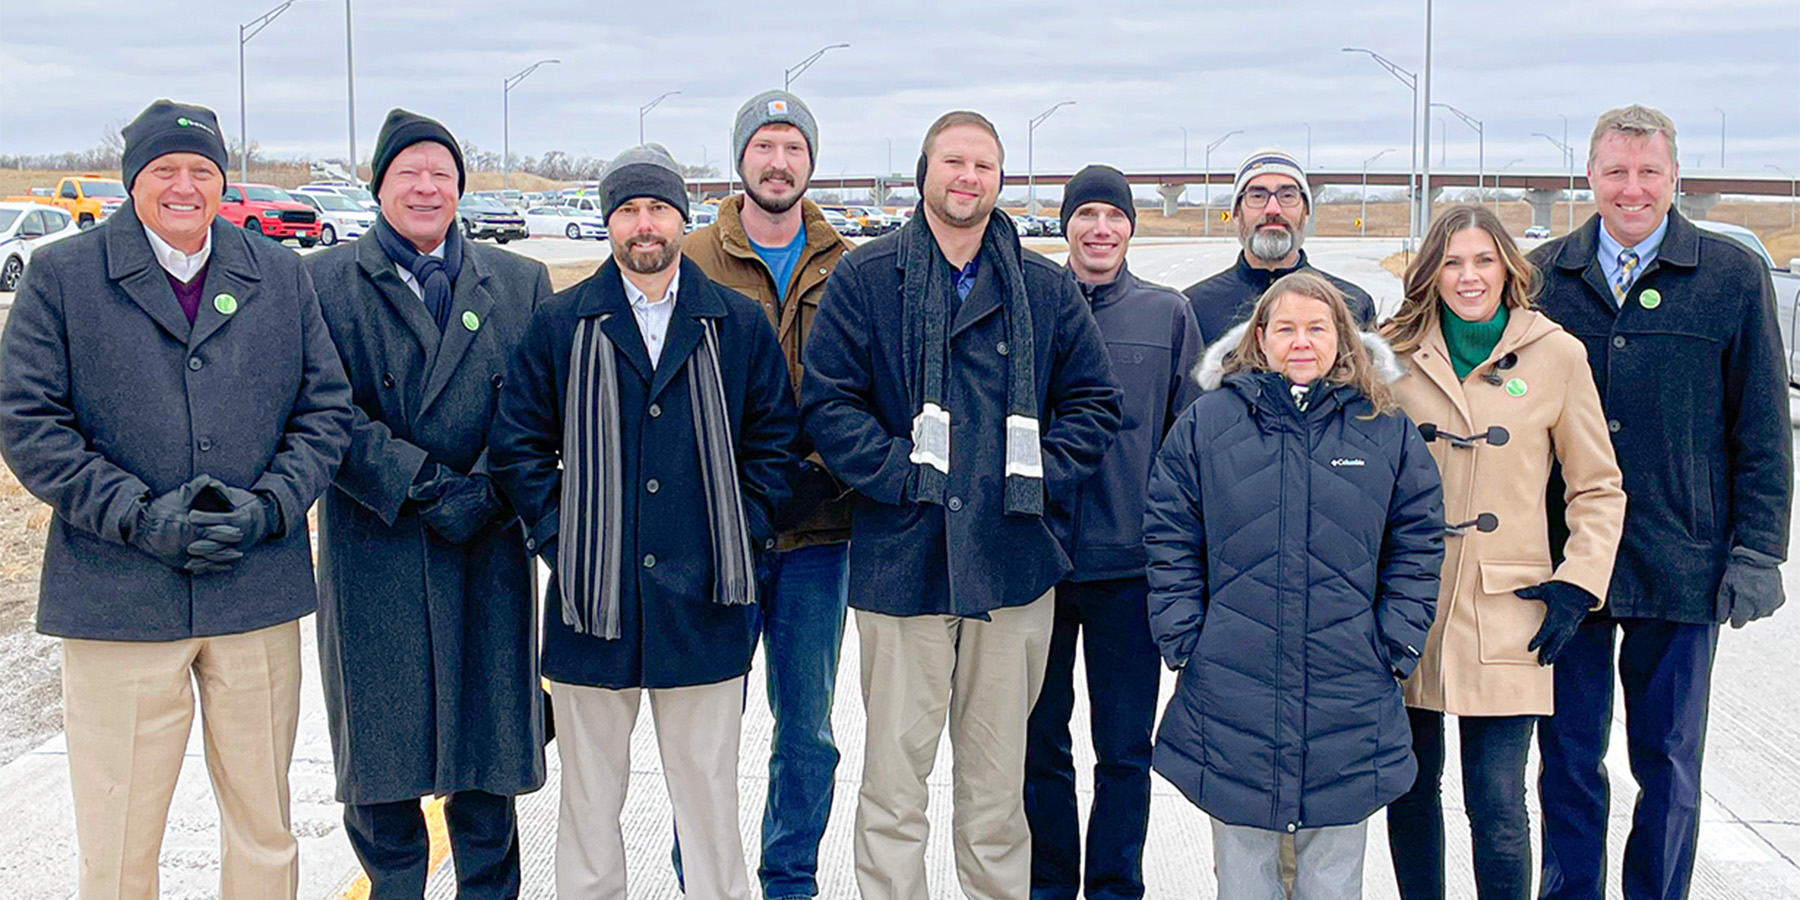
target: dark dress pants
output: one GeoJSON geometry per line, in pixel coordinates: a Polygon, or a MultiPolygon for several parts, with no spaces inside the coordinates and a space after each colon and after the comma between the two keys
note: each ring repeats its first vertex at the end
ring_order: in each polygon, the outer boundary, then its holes
{"type": "Polygon", "coordinates": [[[1089,900],[1133,900],[1144,896],[1142,861],[1150,804],[1150,762],[1161,660],[1148,628],[1146,579],[1133,578],[1090,582],[1063,582],[1055,588],[1055,617],[1043,688],[1028,723],[1024,804],[1032,835],[1032,900],[1071,900],[1081,893],[1089,900]],[[1085,891],[1082,878],[1083,857],[1070,726],[1073,711],[1075,652],[1078,632],[1084,650],[1092,736],[1096,755],[1094,800],[1088,818],[1085,891]]]}
{"type": "Polygon", "coordinates": [[[1555,715],[1542,720],[1538,729],[1543,768],[1539,783],[1543,820],[1543,854],[1540,896],[1544,900],[1599,900],[1604,897],[1609,786],[1604,759],[1612,720],[1614,646],[1618,635],[1618,677],[1623,690],[1630,769],[1640,789],[1624,854],[1622,886],[1626,900],[1679,900],[1686,897],[1696,855],[1701,793],[1700,782],[1712,668],[1719,626],[1644,619],[1593,620],[1581,626],[1555,670],[1555,715]]]}
{"type": "MultiPolygon", "coordinates": [[[[466,790],[449,794],[444,805],[445,823],[458,882],[457,900],[513,900],[520,895],[520,858],[513,797],[466,790]]],[[[345,806],[346,829],[353,848],[371,882],[370,900],[419,900],[424,894],[429,872],[429,839],[423,812],[417,799],[388,803],[345,806]]]]}
{"type": "MultiPolygon", "coordinates": [[[[1478,900],[1530,900],[1532,877],[1525,771],[1535,716],[1458,716],[1463,795],[1472,838],[1475,880],[1478,900]]],[[[1418,761],[1418,776],[1412,788],[1388,807],[1388,838],[1401,900],[1441,900],[1445,895],[1444,823],[1441,782],[1445,754],[1444,713],[1408,708],[1414,753],[1418,761]]]]}

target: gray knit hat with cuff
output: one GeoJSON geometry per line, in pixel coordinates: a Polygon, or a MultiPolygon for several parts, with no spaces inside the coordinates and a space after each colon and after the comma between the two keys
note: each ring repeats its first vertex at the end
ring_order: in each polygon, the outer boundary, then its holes
{"type": "Polygon", "coordinates": [[[1297,182],[1307,208],[1310,212],[1313,205],[1313,199],[1305,171],[1297,159],[1284,151],[1272,147],[1258,150],[1246,157],[1239,165],[1234,183],[1232,209],[1236,209],[1249,182],[1256,177],[1265,174],[1279,174],[1289,176],[1297,182]]]}
{"type": "Polygon", "coordinates": [[[793,94],[783,90],[771,90],[754,96],[742,106],[736,116],[733,134],[734,148],[733,167],[741,172],[742,159],[749,141],[760,128],[772,124],[787,124],[799,130],[807,142],[815,170],[818,153],[818,137],[816,121],[806,104],[793,94]]]}
{"type": "Polygon", "coordinates": [[[635,198],[649,197],[663,201],[676,208],[685,220],[690,218],[689,204],[684,174],[667,149],[658,144],[646,144],[626,150],[613,159],[602,173],[599,186],[605,217],[609,218],[624,203],[635,198]]]}

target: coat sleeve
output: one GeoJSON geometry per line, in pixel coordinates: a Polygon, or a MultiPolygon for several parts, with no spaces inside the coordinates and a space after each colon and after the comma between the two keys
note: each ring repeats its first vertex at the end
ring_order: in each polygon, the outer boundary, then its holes
{"type": "Polygon", "coordinates": [[[1724,359],[1724,427],[1732,545],[1745,547],[1784,561],[1787,556],[1792,490],[1792,433],[1782,343],[1778,328],[1774,291],[1770,274],[1756,263],[1759,296],[1745,303],[1743,321],[1724,359]]]}
{"type": "Polygon", "coordinates": [[[294,268],[300,309],[303,346],[302,382],[292,404],[278,451],[251,489],[276,497],[287,535],[303,530],[308,509],[329,486],[351,441],[350,429],[353,417],[350,388],[323,315],[309,273],[302,267],[294,268]]]}
{"type": "Polygon", "coordinates": [[[752,310],[745,331],[750,340],[748,383],[737,438],[737,464],[747,526],[754,547],[760,548],[775,535],[775,521],[792,494],[792,484],[798,468],[799,418],[786,365],[775,330],[761,310],[752,310]]]}
{"type": "Polygon", "coordinates": [[[909,436],[891,435],[876,415],[873,364],[875,338],[867,309],[870,299],[854,264],[839,263],[828,278],[824,294],[803,351],[802,416],[807,435],[831,472],[842,482],[876,502],[898,506],[906,501],[906,487],[915,467],[910,458],[913,447],[909,436]]]}
{"type": "Polygon", "coordinates": [[[1121,422],[1121,396],[1100,329],[1071,275],[1062,271],[1059,282],[1058,320],[1047,393],[1048,425],[1040,437],[1045,491],[1049,497],[1069,497],[1098,467],[1101,460],[1116,438],[1121,422]]]}
{"type": "Polygon", "coordinates": [[[68,350],[59,269],[46,261],[27,269],[0,340],[0,453],[24,487],[70,524],[110,541],[123,544],[122,528],[151,493],[146,483],[96,451],[77,427],[70,382],[71,361],[68,350]]]}
{"type": "Polygon", "coordinates": [[[1415,426],[1402,413],[1393,413],[1403,424],[1395,482],[1389,502],[1380,556],[1375,612],[1378,632],[1387,652],[1391,668],[1404,679],[1416,665],[1435,614],[1443,558],[1444,528],[1441,481],[1438,469],[1415,426]]]}
{"type": "Polygon", "coordinates": [[[525,339],[512,355],[489,434],[488,456],[489,474],[522,519],[534,551],[558,533],[561,483],[560,460],[563,439],[562,388],[557,379],[557,323],[542,304],[533,314],[525,339]]]}
{"type": "Polygon", "coordinates": [[[1563,407],[1551,427],[1552,447],[1562,475],[1564,510],[1568,537],[1563,546],[1564,557],[1553,578],[1580,587],[1604,605],[1621,536],[1627,500],[1605,417],[1581,341],[1568,335],[1566,342],[1565,392],[1563,407]]]}
{"type": "Polygon", "coordinates": [[[1169,387],[1169,404],[1164,420],[1171,427],[1181,414],[1201,393],[1194,371],[1203,353],[1204,345],[1196,320],[1190,307],[1185,301],[1178,304],[1171,324],[1174,352],[1174,369],[1169,387]]]}
{"type": "Polygon", "coordinates": [[[1149,478],[1143,527],[1149,589],[1148,600],[1150,630],[1166,663],[1172,668],[1183,668],[1197,645],[1207,600],[1207,552],[1193,416],[1185,415],[1178,420],[1155,457],[1149,478]]]}

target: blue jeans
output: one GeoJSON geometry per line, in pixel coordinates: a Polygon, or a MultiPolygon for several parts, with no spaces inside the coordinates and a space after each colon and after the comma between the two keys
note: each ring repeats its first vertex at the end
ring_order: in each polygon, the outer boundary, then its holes
{"type": "Polygon", "coordinates": [[[1032,900],[1073,900],[1080,893],[1090,900],[1135,900],[1146,895],[1141,867],[1151,799],[1150,767],[1161,658],[1148,628],[1147,580],[1142,577],[1088,582],[1062,582],[1055,587],[1055,616],[1043,688],[1028,721],[1024,802],[1032,836],[1032,900]],[[1084,649],[1092,737],[1096,755],[1094,799],[1088,817],[1085,881],[1070,725],[1074,704],[1074,668],[1078,632],[1084,649]]]}

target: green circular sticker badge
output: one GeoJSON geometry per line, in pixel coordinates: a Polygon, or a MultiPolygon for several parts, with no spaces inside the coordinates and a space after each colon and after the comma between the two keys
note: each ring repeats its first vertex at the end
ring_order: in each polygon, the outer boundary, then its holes
{"type": "Polygon", "coordinates": [[[238,301],[231,293],[220,293],[213,299],[213,305],[218,312],[228,316],[234,314],[238,308],[238,301]]]}
{"type": "Polygon", "coordinates": [[[1639,302],[1642,307],[1648,310],[1656,309],[1662,301],[1660,294],[1656,289],[1647,289],[1639,295],[1639,302]]]}
{"type": "Polygon", "coordinates": [[[461,317],[462,323],[467,330],[474,333],[480,326],[480,318],[472,311],[465,311],[461,317]]]}
{"type": "Polygon", "coordinates": [[[1513,378],[1506,382],[1504,386],[1505,391],[1510,395],[1514,397],[1520,397],[1526,394],[1528,389],[1526,382],[1518,378],[1513,378]]]}

